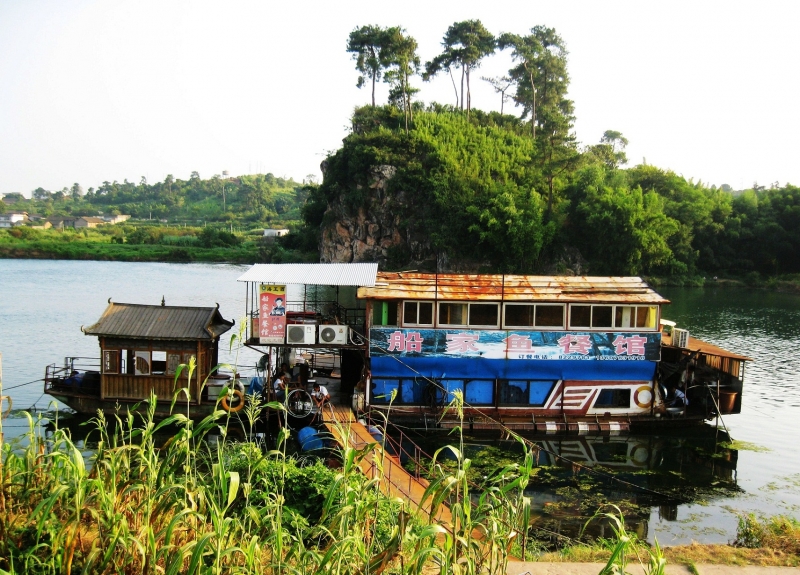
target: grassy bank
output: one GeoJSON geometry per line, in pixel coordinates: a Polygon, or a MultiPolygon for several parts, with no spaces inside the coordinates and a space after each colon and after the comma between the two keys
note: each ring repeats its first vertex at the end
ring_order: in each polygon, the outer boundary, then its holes
{"type": "Polygon", "coordinates": [[[171,228],[156,226],[124,225],[104,228],[77,230],[43,230],[28,228],[0,230],[0,258],[64,259],[117,261],[180,262],[223,262],[252,263],[259,260],[259,253],[264,247],[260,236],[233,233],[211,228],[171,228]]]}
{"type": "Polygon", "coordinates": [[[218,262],[251,263],[258,261],[259,253],[258,245],[251,243],[233,248],[174,247],[159,245],[136,245],[86,242],[61,243],[49,241],[33,241],[31,242],[17,242],[13,244],[0,244],[0,258],[50,259],[118,261],[159,262],[218,262]]]}

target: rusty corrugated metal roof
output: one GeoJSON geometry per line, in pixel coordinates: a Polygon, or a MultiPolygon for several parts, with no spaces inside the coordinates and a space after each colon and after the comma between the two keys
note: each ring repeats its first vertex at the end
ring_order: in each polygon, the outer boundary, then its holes
{"type": "Polygon", "coordinates": [[[196,307],[131,304],[110,302],[100,319],[93,325],[82,330],[88,335],[105,336],[139,339],[160,340],[207,340],[216,338],[228,331],[235,322],[223,319],[217,307],[196,307]]]}
{"type": "Polygon", "coordinates": [[[427,274],[412,272],[379,272],[374,287],[361,287],[358,291],[358,298],[474,301],[478,300],[497,301],[526,301],[666,304],[670,301],[662,297],[639,277],[540,276],[507,275],[491,274],[427,274]]]}
{"type": "Polygon", "coordinates": [[[236,280],[242,282],[249,282],[283,284],[324,285],[339,286],[374,286],[378,269],[378,263],[321,263],[313,264],[291,263],[289,264],[256,264],[236,280]]]}

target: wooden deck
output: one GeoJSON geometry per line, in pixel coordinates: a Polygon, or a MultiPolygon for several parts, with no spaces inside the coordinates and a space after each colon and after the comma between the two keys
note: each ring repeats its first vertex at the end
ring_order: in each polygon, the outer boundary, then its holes
{"type": "MultiPolygon", "coordinates": [[[[359,465],[363,473],[370,478],[381,477],[380,487],[384,493],[392,497],[399,497],[413,504],[421,511],[430,516],[430,501],[422,503],[428,483],[425,479],[416,478],[403,468],[398,457],[386,453],[364,425],[358,422],[350,406],[331,406],[325,408],[324,423],[327,429],[340,444],[360,449],[369,444],[377,444],[375,448],[361,460],[359,465]],[[382,473],[377,472],[382,467],[382,473]]],[[[452,518],[449,508],[443,505],[439,509],[435,518],[436,522],[449,528],[452,518]]]]}
{"type": "MultiPolygon", "coordinates": [[[[401,464],[399,457],[386,453],[379,443],[357,419],[349,406],[330,405],[325,408],[323,423],[340,445],[348,445],[356,449],[360,449],[369,444],[378,444],[369,454],[361,460],[359,465],[363,473],[370,478],[375,478],[378,470],[382,467],[380,486],[384,493],[392,497],[399,497],[416,506],[417,510],[430,517],[430,498],[423,503],[425,491],[429,484],[425,479],[412,476],[401,464]]],[[[452,515],[448,506],[441,504],[433,521],[452,533],[452,515]]],[[[483,533],[476,529],[471,536],[479,541],[484,539],[483,533]]],[[[509,555],[509,561],[520,561],[517,557],[509,555]]]]}

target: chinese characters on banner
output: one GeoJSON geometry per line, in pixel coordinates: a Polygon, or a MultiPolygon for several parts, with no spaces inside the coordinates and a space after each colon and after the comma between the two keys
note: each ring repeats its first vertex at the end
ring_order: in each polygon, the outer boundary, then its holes
{"type": "Polygon", "coordinates": [[[285,285],[272,285],[260,284],[259,289],[259,342],[263,344],[279,344],[284,342],[286,325],[286,293],[285,285]]]}
{"type": "Polygon", "coordinates": [[[371,335],[372,342],[385,352],[396,353],[417,353],[435,356],[478,356],[490,358],[574,360],[587,359],[610,360],[644,360],[655,361],[659,360],[660,332],[645,334],[549,332],[546,338],[538,333],[513,333],[500,331],[462,332],[447,330],[425,330],[413,331],[373,328],[371,335]],[[383,345],[375,342],[386,341],[383,345]]]}

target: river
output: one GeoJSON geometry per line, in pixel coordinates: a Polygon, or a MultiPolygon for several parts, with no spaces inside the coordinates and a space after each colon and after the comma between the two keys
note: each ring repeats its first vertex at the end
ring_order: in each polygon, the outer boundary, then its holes
{"type": "MultiPolygon", "coordinates": [[[[800,419],[800,295],[711,286],[704,288],[662,288],[657,291],[673,302],[663,314],[696,336],[754,359],[746,367],[742,414],[725,417],[724,423],[734,439],[751,445],[739,450],[718,450],[710,425],[703,428],[709,433],[668,434],[551,441],[543,447],[579,458],[584,454],[612,469],[617,461],[623,479],[652,492],[665,491],[667,481],[673,489],[693,496],[667,505],[640,496],[634,524],[639,535],[667,546],[691,542],[726,543],[734,539],[739,514],[748,512],[800,516],[800,457],[796,452],[794,427],[800,419]]],[[[51,409],[51,398],[42,395],[41,380],[46,363],[62,364],[64,356],[98,356],[97,340],[79,331],[99,319],[110,297],[113,301],[158,304],[163,297],[168,305],[220,306],[221,315],[240,324],[245,308],[245,286],[235,281],[247,268],[235,265],[141,263],[37,260],[0,260],[0,345],[3,393],[13,397],[14,413],[2,423],[7,439],[25,428],[24,408],[51,409]]],[[[548,492],[532,492],[535,507],[544,511],[560,503],[565,514],[570,502],[564,487],[548,492]]],[[[220,360],[245,366],[254,364],[257,354],[247,349],[237,358],[230,353],[224,336],[220,360]]],[[[625,490],[614,484],[602,495],[613,502],[625,490]]],[[[551,512],[550,528],[557,524],[551,512]]]]}

